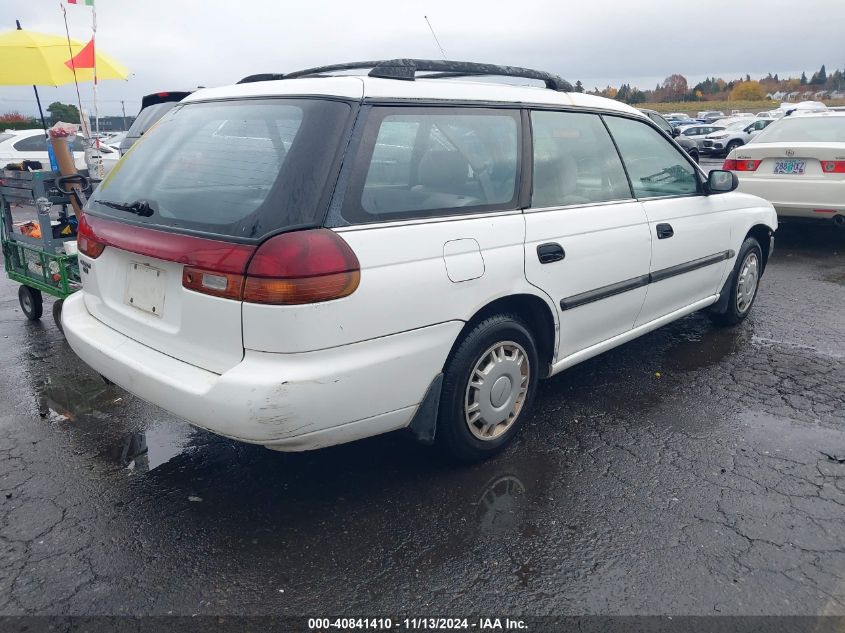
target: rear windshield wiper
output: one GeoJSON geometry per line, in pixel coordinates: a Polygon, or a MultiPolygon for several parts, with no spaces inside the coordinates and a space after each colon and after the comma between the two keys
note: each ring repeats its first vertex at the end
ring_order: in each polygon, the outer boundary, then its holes
{"type": "Polygon", "coordinates": [[[131,203],[121,203],[112,201],[98,200],[94,200],[99,204],[112,208],[132,213],[144,217],[149,217],[153,215],[155,210],[148,200],[138,200],[131,203]]]}

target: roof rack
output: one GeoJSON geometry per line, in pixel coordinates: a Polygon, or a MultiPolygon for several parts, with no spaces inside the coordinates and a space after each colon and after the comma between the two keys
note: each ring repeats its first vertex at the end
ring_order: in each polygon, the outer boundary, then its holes
{"type": "Polygon", "coordinates": [[[298,78],[323,75],[330,73],[351,70],[370,69],[368,75],[372,77],[414,81],[417,72],[430,72],[436,74],[424,75],[425,78],[446,78],[468,76],[497,76],[518,77],[543,81],[547,88],[558,91],[572,91],[573,87],[569,82],[556,75],[542,71],[518,67],[456,61],[416,59],[393,59],[345,63],[311,68],[285,74],[267,73],[248,76],[237,82],[242,83],[298,78]]]}

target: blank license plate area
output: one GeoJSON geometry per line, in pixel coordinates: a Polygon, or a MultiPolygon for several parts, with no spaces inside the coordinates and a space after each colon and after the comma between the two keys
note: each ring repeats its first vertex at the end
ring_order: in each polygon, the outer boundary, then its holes
{"type": "Polygon", "coordinates": [[[805,173],[806,160],[777,160],[775,163],[774,174],[782,174],[801,175],[805,173]]]}
{"type": "Polygon", "coordinates": [[[166,272],[143,263],[134,262],[129,264],[125,297],[125,301],[128,305],[161,318],[165,296],[166,282],[166,272]]]}

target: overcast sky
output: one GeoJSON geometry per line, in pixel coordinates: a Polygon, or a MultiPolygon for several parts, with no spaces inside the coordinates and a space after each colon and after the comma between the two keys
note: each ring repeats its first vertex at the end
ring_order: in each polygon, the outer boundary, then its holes
{"type": "MultiPolygon", "coordinates": [[[[648,89],[675,71],[695,82],[710,74],[731,78],[749,73],[755,78],[770,72],[783,75],[815,72],[823,62],[829,69],[845,67],[845,0],[555,0],[426,0],[97,0],[98,47],[129,67],[133,74],[128,81],[104,81],[100,87],[101,114],[119,114],[124,99],[128,115],[137,113],[142,95],[161,90],[181,90],[232,83],[246,75],[262,72],[284,72],[310,66],[356,60],[403,57],[440,57],[423,15],[427,15],[450,59],[528,66],[555,72],[574,83],[579,78],[588,89],[629,82],[648,89]]],[[[13,28],[16,17],[28,29],[51,33],[64,33],[60,0],[0,0],[0,29],[13,28]]],[[[31,88],[0,87],[0,111],[36,112],[31,88]]],[[[66,4],[72,38],[90,39],[91,8],[66,4]]],[[[77,101],[73,87],[39,89],[44,103],[77,101]]],[[[91,94],[90,86],[83,86],[83,105],[91,94]]]]}

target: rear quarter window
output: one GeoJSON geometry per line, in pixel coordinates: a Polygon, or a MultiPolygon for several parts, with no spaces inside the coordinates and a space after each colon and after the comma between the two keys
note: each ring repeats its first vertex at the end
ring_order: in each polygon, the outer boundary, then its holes
{"type": "Polygon", "coordinates": [[[402,108],[377,107],[370,111],[360,146],[353,164],[349,188],[344,199],[342,214],[345,220],[353,223],[382,222],[394,220],[480,212],[515,208],[520,172],[520,111],[477,108],[402,108]]]}

